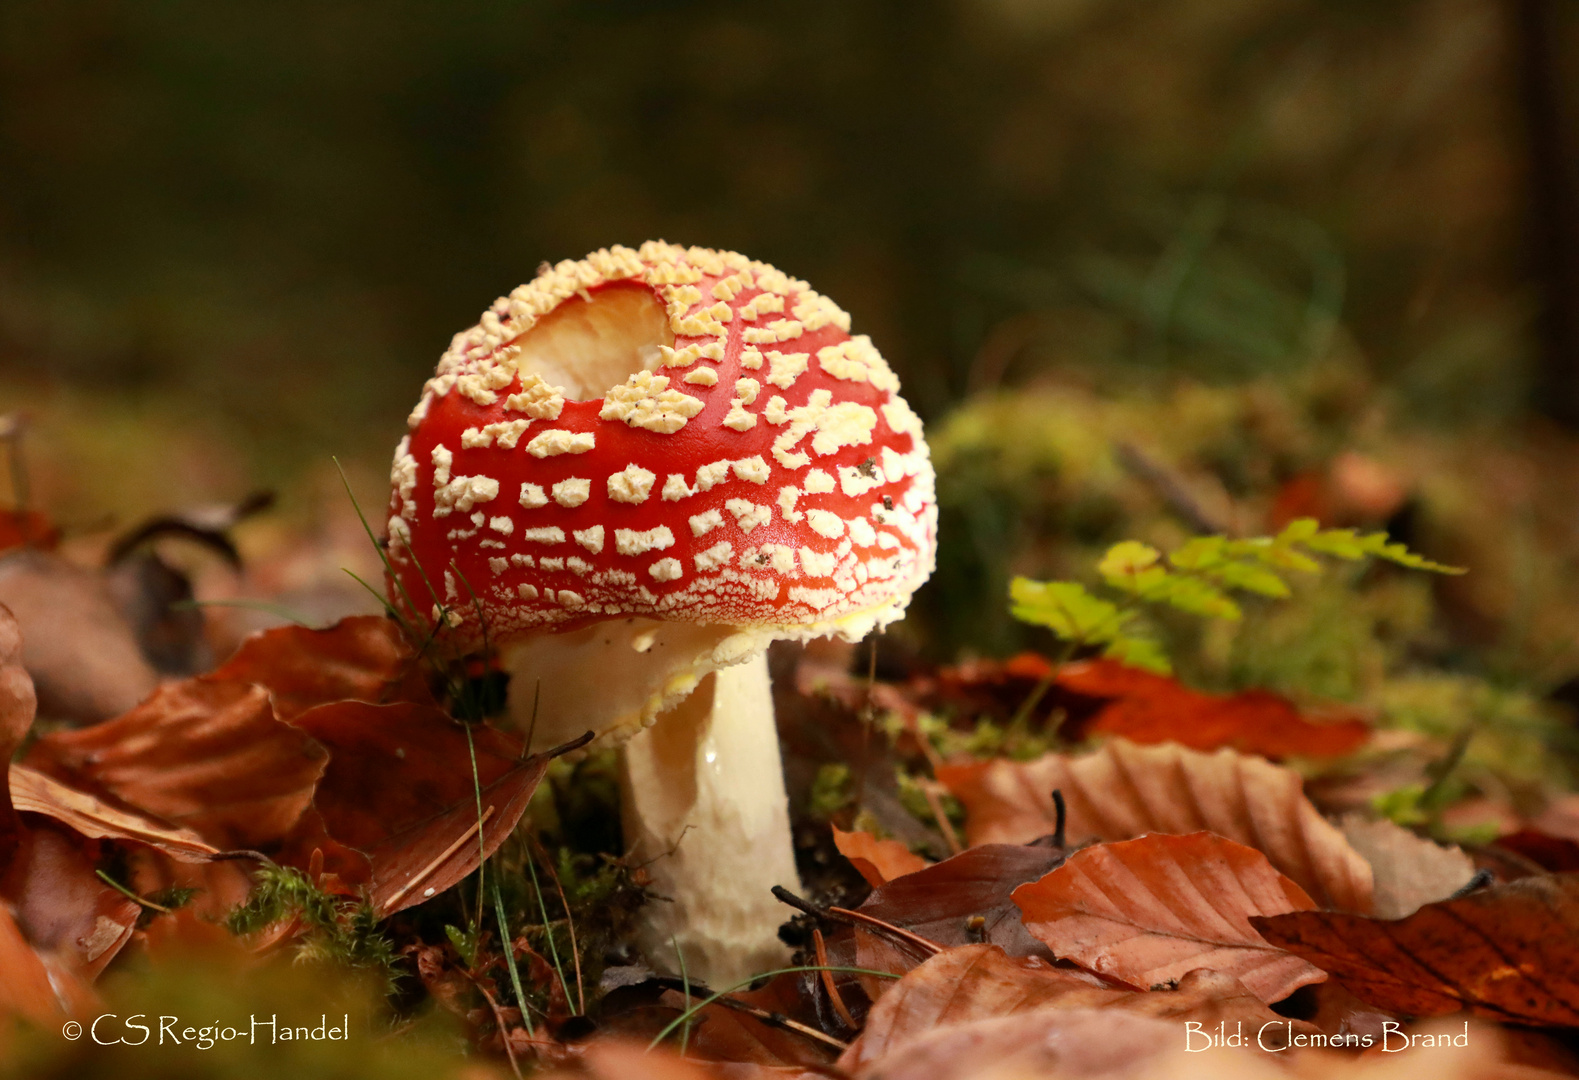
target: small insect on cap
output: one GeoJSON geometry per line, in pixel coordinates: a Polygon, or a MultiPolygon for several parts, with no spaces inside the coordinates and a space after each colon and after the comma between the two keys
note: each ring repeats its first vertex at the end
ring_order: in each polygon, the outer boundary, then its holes
{"type": "MultiPolygon", "coordinates": [[[[388,528],[392,600],[426,619],[443,610],[462,648],[501,645],[544,635],[541,678],[523,692],[539,700],[546,738],[555,728],[555,690],[571,640],[616,649],[619,670],[641,655],[657,685],[615,697],[597,729],[634,731],[694,686],[700,675],[756,654],[774,637],[861,636],[898,618],[935,563],[935,483],[918,419],[899,394],[898,380],[866,336],[849,334],[850,316],[801,281],[736,253],[650,242],[635,250],[618,246],[549,268],[490,307],[477,326],[457,336],[426,386],[395,456],[388,528]]],[[[583,699],[571,724],[589,725],[583,699]]]]}

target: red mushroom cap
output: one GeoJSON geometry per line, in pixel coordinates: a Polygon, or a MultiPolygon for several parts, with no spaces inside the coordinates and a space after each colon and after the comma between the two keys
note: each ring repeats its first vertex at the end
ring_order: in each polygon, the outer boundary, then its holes
{"type": "Polygon", "coordinates": [[[628,615],[767,630],[770,636],[861,635],[896,618],[933,567],[936,525],[934,478],[919,420],[898,394],[898,380],[866,336],[850,336],[848,315],[805,283],[735,253],[649,242],[636,251],[618,246],[549,268],[486,311],[479,325],[455,337],[410,419],[411,432],[395,452],[388,528],[392,599],[424,619],[442,607],[464,648],[482,643],[478,607],[494,643],[540,629],[565,630],[628,615]],[[584,364],[582,401],[565,373],[584,364]]]}

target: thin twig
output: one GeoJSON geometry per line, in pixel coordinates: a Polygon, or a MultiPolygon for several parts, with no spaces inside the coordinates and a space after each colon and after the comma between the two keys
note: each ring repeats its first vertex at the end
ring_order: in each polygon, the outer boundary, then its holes
{"type": "Polygon", "coordinates": [[[940,828],[951,854],[956,855],[963,851],[963,845],[947,816],[938,793],[940,785],[934,780],[923,779],[919,781],[919,786],[940,828]]]}
{"type": "MultiPolygon", "coordinates": [[[[825,990],[836,1013],[849,1030],[858,1030],[858,1026],[843,999],[830,972],[825,969],[819,974],[825,990]]],[[[813,936],[815,953],[818,964],[826,967],[828,960],[824,938],[819,928],[813,927],[813,936]]]]}
{"type": "Polygon", "coordinates": [[[907,930],[883,921],[864,913],[835,906],[820,908],[781,886],[773,886],[771,890],[776,899],[807,914],[817,917],[850,924],[859,924],[889,935],[921,949],[928,955],[935,955],[942,950],[938,945],[907,930]]]}
{"type": "Polygon", "coordinates": [[[861,912],[830,905],[827,912],[850,919],[904,941],[921,950],[930,956],[939,954],[942,950],[939,945],[910,931],[861,912]]]}
{"type": "Polygon", "coordinates": [[[443,852],[409,880],[385,901],[383,905],[386,909],[399,901],[409,891],[428,877],[470,840],[474,832],[480,832],[482,826],[494,815],[495,807],[489,806],[478,822],[472,825],[443,852]]]}
{"type": "Polygon", "coordinates": [[[1052,835],[1052,841],[1055,846],[1061,849],[1066,848],[1066,822],[1067,812],[1066,801],[1060,788],[1054,788],[1051,795],[1055,810],[1055,829],[1052,835]]]}
{"type": "MultiPolygon", "coordinates": [[[[462,974],[470,980],[483,996],[493,1014],[512,1072],[518,1080],[522,1077],[509,1036],[509,1032],[498,1004],[481,981],[469,972],[463,971],[462,974]]],[[[524,1006],[521,1013],[525,1016],[524,1006]]]]}

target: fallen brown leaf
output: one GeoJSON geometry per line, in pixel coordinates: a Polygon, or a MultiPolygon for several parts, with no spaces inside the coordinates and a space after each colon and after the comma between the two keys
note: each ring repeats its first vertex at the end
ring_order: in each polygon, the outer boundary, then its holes
{"type": "Polygon", "coordinates": [[[331,837],[366,854],[371,865],[373,906],[383,917],[445,891],[477,868],[480,859],[496,850],[514,828],[553,757],[570,746],[523,758],[520,740],[482,724],[473,728],[471,745],[462,725],[437,708],[414,704],[374,705],[357,701],[341,701],[297,715],[292,725],[328,749],[329,760],[312,801],[331,837]],[[477,842],[481,785],[482,843],[477,842]],[[472,768],[472,747],[476,755],[476,780],[472,768]]]}
{"type": "Polygon", "coordinates": [[[1468,883],[1475,873],[1474,861],[1457,846],[1441,846],[1387,820],[1367,821],[1351,815],[1339,822],[1344,836],[1372,867],[1374,884],[1372,916],[1382,919],[1398,919],[1407,916],[1424,904],[1447,898],[1468,883]]]}
{"type": "Polygon", "coordinates": [[[1579,794],[1568,794],[1555,799],[1530,823],[1531,827],[1552,836],[1579,841],[1579,794]]]}
{"type": "Polygon", "coordinates": [[[908,930],[943,947],[990,942],[1017,956],[1045,955],[1044,947],[1026,931],[1011,895],[1016,886],[1039,879],[1060,862],[1064,853],[1057,848],[988,843],[888,882],[875,889],[858,910],[883,921],[908,930]]]}
{"type": "Polygon", "coordinates": [[[24,663],[35,681],[40,707],[47,715],[90,724],[114,717],[134,707],[158,685],[159,675],[143,656],[135,634],[122,615],[101,575],[35,549],[20,549],[0,558],[0,601],[12,610],[24,635],[24,663]]]}
{"type": "Polygon", "coordinates": [[[223,849],[266,848],[280,842],[306,809],[324,764],[322,752],[304,734],[275,719],[266,690],[259,686],[202,677],[162,686],[142,704],[117,719],[79,730],[56,732],[39,739],[30,750],[25,763],[72,786],[194,831],[207,843],[223,849]]]}
{"type": "Polygon", "coordinates": [[[1109,735],[1144,744],[1172,742],[1202,751],[1226,747],[1271,758],[1295,756],[1340,756],[1357,750],[1371,734],[1369,725],[1351,714],[1318,724],[1306,718],[1290,700],[1269,691],[1254,689],[1231,695],[1212,695],[1193,690],[1173,678],[1148,672],[1112,660],[1098,659],[1062,665],[1057,671],[1056,682],[1060,688],[1108,702],[1087,722],[1065,732],[1070,737],[1109,735]]]}
{"type": "Polygon", "coordinates": [[[1249,923],[1249,917],[1310,909],[1315,906],[1299,886],[1277,872],[1260,852],[1204,831],[1184,836],[1154,835],[1080,850],[1039,881],[1019,887],[1013,895],[1029,930],[1061,958],[1072,959],[1091,970],[1142,989],[1177,979],[1195,968],[1209,968],[1235,976],[1266,1003],[1278,1001],[1300,986],[1323,980],[1322,970],[1268,943],[1249,923]]]}
{"type": "Polygon", "coordinates": [[[743,1062],[718,1063],[692,1059],[665,1048],[650,1051],[644,1043],[619,1040],[600,1040],[581,1046],[568,1048],[575,1056],[576,1068],[537,1074],[543,1080],[686,1080],[796,1080],[826,1076],[822,1071],[813,1072],[794,1067],[774,1067],[743,1062]]]}
{"type": "Polygon", "coordinates": [[[1000,760],[942,767],[937,776],[967,808],[967,836],[972,844],[1025,842],[1054,831],[1056,814],[1050,793],[1059,788],[1067,805],[1066,835],[1076,843],[1096,838],[1117,842],[1151,832],[1182,834],[1206,830],[1263,852],[1278,871],[1293,879],[1322,906],[1365,913],[1371,910],[1372,876],[1370,865],[1304,796],[1298,773],[1228,749],[1207,754],[1172,745],[1142,747],[1117,739],[1093,752],[1079,756],[1050,754],[1030,762],[1000,760]]]}
{"type": "Polygon", "coordinates": [[[61,532],[43,515],[35,510],[0,510],[0,552],[23,546],[41,550],[52,550],[59,542],[61,532]]]}
{"type": "Polygon", "coordinates": [[[41,1025],[56,1019],[62,1007],[51,980],[51,972],[43,960],[31,947],[5,904],[0,904],[0,1020],[19,1015],[41,1025]]]}
{"type": "Polygon", "coordinates": [[[351,616],[321,631],[299,626],[284,626],[254,633],[244,641],[233,656],[210,675],[212,679],[261,684],[269,690],[276,713],[281,720],[289,721],[309,708],[342,700],[357,700],[377,704],[404,701],[434,703],[416,659],[397,624],[383,616],[351,616]]]}
{"type": "Polygon", "coordinates": [[[1294,952],[1338,978],[1357,996],[1385,1010],[1405,1015],[1432,1016],[1463,1010],[1498,1020],[1549,1026],[1579,1027],[1579,874],[1533,876],[1475,892],[1463,897],[1426,905],[1404,920],[1386,921],[1339,913],[1309,911],[1252,919],[1253,926],[1273,945],[1294,952]]]}
{"type": "Polygon", "coordinates": [[[891,1048],[887,1054],[851,1070],[857,1080],[974,1080],[1003,1077],[1021,1078],[1056,1077],[1060,1080],[1141,1080],[1169,1074],[1181,1041],[1179,1025],[1144,1016],[1117,1014],[1110,1010],[1044,1008],[917,1031],[915,1037],[891,1048]]]}
{"type": "Polygon", "coordinates": [[[115,807],[23,765],[12,764],[9,773],[12,806],[19,811],[37,813],[60,821],[86,837],[136,841],[154,848],[180,861],[205,862],[220,852],[204,842],[197,833],[115,807]]]}
{"type": "MultiPolygon", "coordinates": [[[[0,761],[9,762],[26,737],[35,717],[36,699],[32,680],[23,666],[21,633],[18,623],[7,607],[0,603],[0,761]]],[[[0,774],[0,868],[18,843],[22,825],[13,805],[7,776],[0,774]]]]}
{"type": "Polygon", "coordinates": [[[84,838],[65,827],[45,821],[27,829],[8,867],[0,871],[0,898],[8,900],[20,930],[47,967],[85,985],[91,983],[131,937],[141,907],[99,879],[94,872],[102,853],[98,842],[84,838]]]}
{"type": "Polygon", "coordinates": [[[874,888],[894,879],[925,868],[929,864],[898,840],[880,840],[866,831],[847,832],[834,826],[831,831],[837,848],[874,888]]]}
{"type": "Polygon", "coordinates": [[[1175,1022],[1167,1027],[1171,1046],[1180,1041],[1182,1023],[1193,1020],[1213,1029],[1224,1021],[1258,1029],[1264,1024],[1275,1024],[1279,1032],[1314,1030],[1297,1021],[1292,1029],[1234,977],[1212,970],[1193,970],[1180,979],[1176,989],[1151,992],[1096,987],[1077,972],[1062,970],[1036,958],[1015,958],[993,945],[974,945],[949,949],[904,975],[871,1010],[864,1032],[839,1059],[839,1068],[860,1075],[930,1030],[1035,1011],[1038,1015],[1064,1009],[1116,1010],[1175,1022]]]}
{"type": "MultiPolygon", "coordinates": [[[[14,979],[20,988],[34,986],[40,965],[48,974],[50,1006],[34,1002],[23,1007],[26,1011],[55,1006],[74,1011],[92,999],[88,986],[131,937],[140,908],[135,903],[101,881],[94,872],[101,851],[98,843],[51,821],[25,818],[18,811],[9,767],[0,778],[0,905],[6,924],[0,951],[0,984],[14,979]]],[[[31,679],[21,665],[23,653],[19,625],[8,610],[0,605],[0,751],[8,762],[35,719],[31,679]]]]}
{"type": "Polygon", "coordinates": [[[1552,836],[1538,829],[1525,828],[1516,832],[1498,837],[1490,850],[1502,849],[1513,853],[1537,867],[1549,872],[1564,873],[1579,872],[1579,842],[1565,837],[1552,836]]]}

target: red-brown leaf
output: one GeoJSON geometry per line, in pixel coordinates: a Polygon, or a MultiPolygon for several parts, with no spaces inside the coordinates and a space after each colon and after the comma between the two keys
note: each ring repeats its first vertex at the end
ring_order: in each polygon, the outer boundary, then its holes
{"type": "MultiPolygon", "coordinates": [[[[1127,1080],[1174,1075],[1180,1052],[1180,1024],[1106,1010],[1044,1008],[919,1031],[914,1038],[891,1047],[886,1054],[853,1070],[854,1080],[980,1080],[984,1077],[1049,1078],[1064,1080],[1127,1080]]],[[[1236,1077],[1235,1080],[1263,1080],[1259,1077],[1236,1077]]]]}
{"type": "Polygon", "coordinates": [[[30,750],[25,763],[78,789],[118,800],[124,805],[196,832],[206,843],[224,849],[265,847],[280,842],[306,809],[323,765],[323,754],[304,734],[276,720],[264,688],[205,677],[165,685],[125,716],[88,728],[53,733],[40,739],[30,750]]]}
{"type": "Polygon", "coordinates": [[[104,576],[35,549],[23,549],[0,557],[0,602],[12,609],[24,636],[24,661],[36,685],[40,706],[46,715],[88,724],[105,720],[130,710],[156,688],[160,678],[143,654],[135,633],[117,605],[104,576]]]}
{"type": "Polygon", "coordinates": [[[252,634],[210,678],[259,684],[269,689],[278,718],[289,721],[309,708],[342,700],[357,700],[377,704],[404,701],[432,704],[432,698],[411,649],[396,623],[382,616],[352,616],[322,630],[296,626],[278,627],[252,634]]]}
{"type": "Polygon", "coordinates": [[[1012,956],[1043,955],[1043,947],[1027,933],[1010,895],[1017,886],[1039,879],[1061,861],[1064,852],[1055,848],[1019,845],[990,844],[977,847],[889,882],[875,889],[858,910],[883,921],[907,929],[944,947],[985,941],[1005,947],[1012,956]],[[982,920],[974,932],[968,923],[977,916],[982,920]]]}
{"type": "Polygon", "coordinates": [[[880,840],[867,831],[847,832],[835,826],[831,830],[837,848],[874,888],[894,879],[925,868],[929,864],[902,843],[894,839],[880,840]]]}
{"type": "Polygon", "coordinates": [[[1260,852],[1207,832],[1182,836],[1154,835],[1077,851],[1044,878],[1016,889],[1012,898],[1022,910],[1027,928],[1057,955],[1141,989],[1174,980],[1197,968],[1209,968],[1235,976],[1265,1002],[1276,1002],[1301,985],[1322,981],[1323,972],[1296,956],[1270,945],[1251,925],[1248,917],[1311,909],[1315,906],[1299,886],[1277,872],[1260,852]]]}
{"type": "Polygon", "coordinates": [[[1287,769],[1225,748],[1211,755],[1175,746],[1141,747],[1117,739],[1094,752],[1079,756],[1051,754],[1030,762],[994,761],[941,767],[937,777],[966,805],[969,842],[1025,842],[1053,831],[1056,817],[1051,792],[1060,789],[1067,805],[1066,833],[1071,842],[1125,840],[1150,832],[1182,834],[1206,830],[1259,850],[1322,905],[1359,912],[1372,910],[1372,873],[1368,863],[1304,796],[1299,775],[1287,769]]]}
{"type": "MultiPolygon", "coordinates": [[[[1219,1021],[1243,1021],[1247,1027],[1277,1022],[1282,1029],[1281,1020],[1234,977],[1215,971],[1198,970],[1185,975],[1174,990],[1150,993],[1098,987],[1078,973],[1062,970],[1036,958],[1015,958],[993,945],[970,945],[947,950],[904,975],[871,1010],[864,1032],[840,1059],[839,1067],[858,1075],[913,1040],[935,1029],[1034,1011],[1039,1013],[1070,1009],[1118,1010],[1174,1021],[1170,1034],[1176,1038],[1182,1022],[1190,1019],[1214,1027],[1219,1021]]],[[[1310,1030],[1299,1023],[1295,1030],[1310,1030]]]]}
{"type": "Polygon", "coordinates": [[[1552,836],[1538,829],[1526,828],[1513,833],[1499,837],[1493,846],[1513,853],[1549,872],[1564,873],[1579,872],[1579,843],[1564,837],[1552,836]]]}
{"type": "Polygon", "coordinates": [[[1332,912],[1300,912],[1252,920],[1266,940],[1301,956],[1332,974],[1358,996],[1387,1011],[1408,1015],[1438,1015],[1462,1010],[1499,1020],[1538,1025],[1579,1027],[1579,874],[1533,876],[1425,906],[1405,919],[1391,922],[1332,912]]]}
{"type": "Polygon", "coordinates": [[[1338,756],[1356,751],[1369,737],[1369,725],[1352,714],[1317,724],[1308,719],[1286,698],[1265,690],[1250,690],[1232,695],[1205,694],[1186,687],[1177,680],[1104,659],[1065,664],[1055,677],[1060,688],[1107,702],[1089,722],[1067,732],[1071,737],[1102,735],[1122,737],[1141,744],[1172,742],[1203,751],[1226,747],[1271,758],[1294,756],[1338,756]]]}
{"type": "Polygon", "coordinates": [[[90,984],[131,937],[141,907],[103,882],[94,872],[101,855],[99,844],[53,823],[40,822],[27,829],[0,881],[0,901],[8,901],[24,937],[51,971],[64,971],[75,983],[90,984]]]}
{"type": "Polygon", "coordinates": [[[477,868],[480,858],[492,853],[513,830],[556,751],[522,758],[519,739],[483,725],[471,731],[476,754],[476,784],[465,728],[438,709],[416,704],[375,705],[354,701],[343,701],[304,712],[293,723],[329,750],[329,760],[313,801],[331,837],[366,854],[372,866],[373,904],[382,916],[401,910],[449,888],[477,868]],[[478,782],[485,816],[481,857],[477,840],[478,782]]]}
{"type": "Polygon", "coordinates": [[[20,1015],[42,1025],[56,1019],[61,1009],[48,967],[28,942],[6,906],[0,903],[0,1020],[15,1015],[20,1015]]]}
{"type": "Polygon", "coordinates": [[[30,547],[47,551],[54,548],[59,542],[60,532],[44,515],[36,511],[0,510],[0,551],[18,547],[30,547]]]}
{"type": "Polygon", "coordinates": [[[19,811],[42,814],[69,826],[86,837],[136,841],[154,848],[178,860],[186,862],[206,862],[219,853],[217,849],[203,842],[197,833],[118,808],[23,765],[12,764],[9,771],[12,804],[19,811]]]}
{"type": "MultiPolygon", "coordinates": [[[[9,762],[26,737],[35,717],[36,701],[32,680],[23,666],[21,631],[10,610],[0,603],[0,761],[9,762]]],[[[18,841],[22,826],[12,804],[7,776],[0,773],[0,869],[18,841]]]]}

